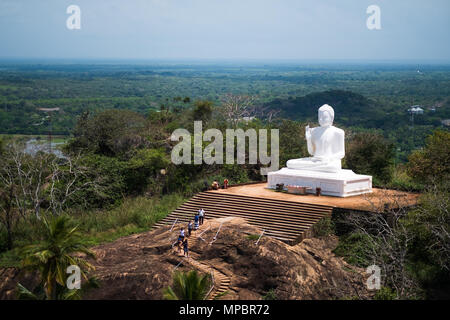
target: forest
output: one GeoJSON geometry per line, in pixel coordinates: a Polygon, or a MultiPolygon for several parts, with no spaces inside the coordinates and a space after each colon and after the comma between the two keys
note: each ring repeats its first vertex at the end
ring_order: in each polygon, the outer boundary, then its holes
{"type": "Polygon", "coordinates": [[[60,111],[52,115],[52,130],[54,135],[70,135],[76,123],[76,118],[86,111],[93,113],[107,109],[128,109],[144,115],[151,111],[166,107],[180,109],[190,107],[195,100],[207,100],[219,105],[224,95],[229,93],[255,96],[256,104],[281,112],[280,116],[301,121],[315,121],[314,117],[316,106],[328,103],[334,107],[339,115],[336,120],[337,125],[359,129],[379,129],[383,135],[397,145],[396,157],[404,162],[410,152],[424,145],[425,137],[435,129],[443,126],[441,121],[450,118],[450,68],[446,66],[432,65],[363,64],[267,64],[260,63],[224,64],[202,63],[180,64],[159,63],[149,64],[63,64],[57,65],[45,63],[25,64],[4,63],[0,67],[0,134],[46,134],[48,130],[48,116],[37,109],[59,107],[60,111]],[[423,115],[416,115],[413,122],[407,111],[411,105],[422,105],[425,111],[423,115]]]}

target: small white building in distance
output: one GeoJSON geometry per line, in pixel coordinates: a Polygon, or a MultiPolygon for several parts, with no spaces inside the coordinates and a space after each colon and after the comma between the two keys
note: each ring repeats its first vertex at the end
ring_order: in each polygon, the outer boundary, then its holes
{"type": "Polygon", "coordinates": [[[420,106],[418,105],[414,105],[416,106],[412,106],[408,109],[408,113],[413,114],[422,114],[424,113],[424,109],[420,106]]]}
{"type": "Polygon", "coordinates": [[[243,116],[241,120],[245,122],[247,124],[253,120],[257,118],[254,116],[245,116],[244,118],[243,116]]]}

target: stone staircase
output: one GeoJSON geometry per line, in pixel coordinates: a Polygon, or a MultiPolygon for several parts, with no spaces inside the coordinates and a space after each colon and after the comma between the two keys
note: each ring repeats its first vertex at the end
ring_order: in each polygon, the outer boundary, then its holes
{"type": "Polygon", "coordinates": [[[306,237],[310,236],[312,226],[324,217],[331,215],[333,208],[329,206],[255,197],[237,195],[211,191],[208,191],[197,194],[179,207],[162,220],[155,224],[155,228],[165,225],[172,225],[175,221],[185,226],[189,220],[193,220],[195,214],[199,208],[203,208],[206,212],[205,219],[213,218],[236,217],[244,218],[250,224],[256,226],[264,230],[264,236],[268,236],[285,242],[292,245],[302,241],[306,237]]]}
{"type": "Polygon", "coordinates": [[[222,294],[229,289],[231,283],[231,279],[226,275],[219,271],[211,268],[207,265],[202,263],[197,260],[191,258],[186,261],[197,269],[203,272],[208,274],[212,271],[214,279],[214,287],[208,296],[207,300],[214,300],[218,295],[222,294]]]}
{"type": "MultiPolygon", "coordinates": [[[[198,270],[206,274],[212,274],[213,278],[214,286],[207,298],[207,300],[213,300],[220,295],[229,290],[231,283],[231,279],[227,275],[212,267],[197,260],[198,255],[191,249],[197,247],[199,241],[203,241],[197,236],[206,229],[204,228],[205,224],[195,231],[194,230],[192,235],[188,238],[189,242],[189,258],[183,257],[183,264],[185,265],[189,264],[198,270]]],[[[181,255],[176,252],[174,248],[174,254],[181,255]]],[[[176,229],[175,233],[178,234],[178,229],[176,229]]]]}

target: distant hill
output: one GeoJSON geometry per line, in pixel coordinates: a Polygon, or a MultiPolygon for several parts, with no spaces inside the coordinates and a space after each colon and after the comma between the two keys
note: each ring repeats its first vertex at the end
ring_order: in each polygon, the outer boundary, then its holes
{"type": "Polygon", "coordinates": [[[330,90],[326,91],[312,93],[302,97],[283,99],[276,99],[266,105],[271,108],[281,110],[280,116],[286,118],[294,120],[317,122],[317,109],[324,104],[329,104],[334,108],[336,116],[336,121],[347,126],[351,126],[363,124],[375,127],[377,125],[376,120],[384,117],[385,113],[374,105],[376,103],[361,95],[350,91],[338,90],[330,90]]]}

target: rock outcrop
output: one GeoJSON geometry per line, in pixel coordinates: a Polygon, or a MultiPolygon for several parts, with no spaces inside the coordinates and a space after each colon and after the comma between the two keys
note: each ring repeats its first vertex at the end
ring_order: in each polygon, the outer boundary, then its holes
{"type": "MultiPolygon", "coordinates": [[[[335,236],[307,239],[298,245],[292,246],[265,236],[256,245],[256,240],[261,231],[238,218],[210,219],[190,237],[190,259],[183,258],[172,245],[178,234],[179,225],[170,232],[170,227],[164,227],[148,232],[124,237],[112,242],[93,248],[98,258],[91,261],[97,269],[93,272],[100,282],[100,288],[92,289],[85,294],[84,299],[162,299],[162,290],[171,284],[172,272],[176,267],[181,270],[197,269],[202,272],[214,272],[215,288],[212,292],[212,297],[222,292],[221,299],[261,299],[268,296],[278,299],[337,299],[354,297],[363,298],[371,297],[365,288],[366,275],[363,270],[350,265],[332,253],[338,240],[335,236]],[[203,232],[202,238],[197,237],[203,232]]],[[[14,289],[18,279],[25,279],[23,274],[14,269],[4,269],[0,275],[0,299],[15,299],[14,289]]],[[[34,282],[28,279],[28,284],[34,282]]]]}

